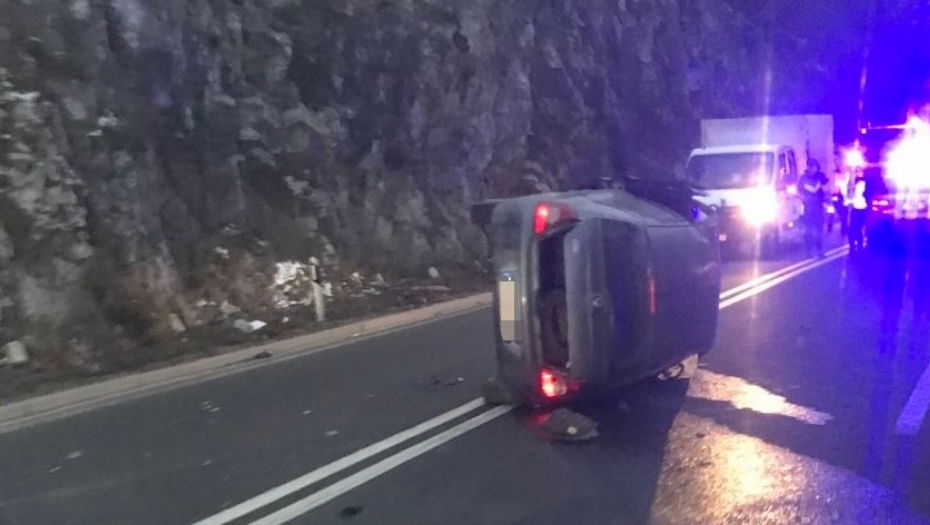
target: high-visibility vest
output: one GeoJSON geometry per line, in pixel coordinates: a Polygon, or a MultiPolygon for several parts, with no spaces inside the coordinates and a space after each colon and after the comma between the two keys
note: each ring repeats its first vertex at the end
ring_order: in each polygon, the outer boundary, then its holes
{"type": "Polygon", "coordinates": [[[855,181],[853,193],[851,200],[851,204],[854,209],[860,210],[864,210],[868,208],[868,203],[865,196],[866,184],[864,180],[855,181]]]}

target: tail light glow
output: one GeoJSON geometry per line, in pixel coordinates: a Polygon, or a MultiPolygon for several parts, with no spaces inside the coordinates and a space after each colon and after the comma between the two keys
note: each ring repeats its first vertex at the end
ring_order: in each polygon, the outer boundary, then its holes
{"type": "Polygon", "coordinates": [[[547,203],[543,202],[538,204],[535,210],[534,217],[534,233],[539,237],[554,228],[578,220],[577,214],[573,208],[567,205],[559,203],[547,203]]]}
{"type": "Polygon", "coordinates": [[[540,374],[540,388],[542,393],[545,398],[550,399],[561,397],[568,393],[568,386],[565,381],[555,374],[548,370],[543,369],[540,374]]]}
{"type": "Polygon", "coordinates": [[[880,212],[889,212],[891,208],[891,202],[886,199],[877,199],[872,202],[872,210],[880,212]]]}

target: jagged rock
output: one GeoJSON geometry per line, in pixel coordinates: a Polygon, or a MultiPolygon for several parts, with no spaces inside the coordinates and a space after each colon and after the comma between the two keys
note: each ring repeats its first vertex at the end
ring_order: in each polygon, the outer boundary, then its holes
{"type": "Polygon", "coordinates": [[[277,262],[319,256],[327,269],[364,266],[388,275],[421,273],[424,268],[487,259],[487,238],[467,220],[468,205],[480,199],[570,188],[611,171],[666,176],[678,169],[696,138],[696,117],[733,115],[768,105],[783,110],[817,104],[824,63],[804,68],[790,26],[775,32],[782,42],[767,43],[753,11],[728,0],[473,2],[342,2],[166,0],[162,1],[8,0],[0,20],[0,295],[15,298],[0,327],[16,338],[35,331],[51,334],[47,348],[65,348],[65,327],[93,322],[135,326],[138,337],[170,332],[167,314],[175,311],[188,327],[197,322],[176,303],[188,296],[241,305],[252,316],[274,307],[275,293],[269,287],[277,262]],[[218,240],[234,249],[226,259],[209,250],[218,240]],[[777,67],[771,90],[758,89],[771,65],[777,67]],[[785,55],[770,57],[767,50],[785,48],[785,55]]]}

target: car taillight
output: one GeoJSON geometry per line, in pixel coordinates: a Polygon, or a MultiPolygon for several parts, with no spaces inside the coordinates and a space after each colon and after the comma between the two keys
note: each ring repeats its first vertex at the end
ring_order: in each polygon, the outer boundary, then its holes
{"type": "Polygon", "coordinates": [[[563,379],[549,370],[543,369],[540,373],[540,389],[544,397],[548,399],[554,399],[563,396],[568,393],[568,385],[563,379]]]}
{"type": "Polygon", "coordinates": [[[534,233],[539,237],[554,228],[578,220],[577,214],[573,208],[567,205],[559,203],[544,203],[537,204],[534,215],[534,233]]]}
{"type": "Polygon", "coordinates": [[[880,212],[887,212],[891,207],[891,202],[886,199],[877,199],[872,202],[872,210],[880,212]]]}

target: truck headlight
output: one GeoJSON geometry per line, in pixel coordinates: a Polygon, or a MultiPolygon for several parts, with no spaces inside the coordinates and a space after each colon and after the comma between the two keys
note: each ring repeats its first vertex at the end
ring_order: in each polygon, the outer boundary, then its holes
{"type": "Polygon", "coordinates": [[[747,222],[753,226],[758,227],[775,222],[778,214],[778,202],[777,195],[767,188],[754,193],[748,198],[742,202],[740,206],[742,215],[747,222]]]}

